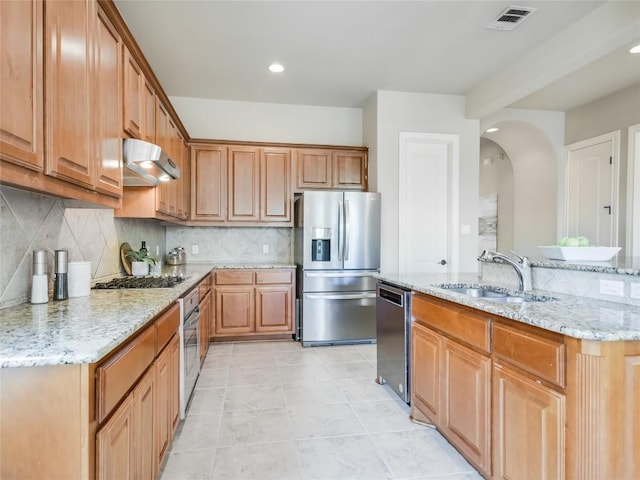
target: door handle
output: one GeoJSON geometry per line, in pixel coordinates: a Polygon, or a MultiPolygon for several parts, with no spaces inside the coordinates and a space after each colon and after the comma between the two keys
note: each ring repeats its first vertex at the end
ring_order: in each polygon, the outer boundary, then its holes
{"type": "Polygon", "coordinates": [[[608,214],[611,215],[611,211],[612,207],[610,206],[604,206],[603,208],[608,210],[608,214]]]}
{"type": "Polygon", "coordinates": [[[444,259],[440,260],[438,263],[441,265],[446,265],[447,263],[448,262],[444,259]]]}

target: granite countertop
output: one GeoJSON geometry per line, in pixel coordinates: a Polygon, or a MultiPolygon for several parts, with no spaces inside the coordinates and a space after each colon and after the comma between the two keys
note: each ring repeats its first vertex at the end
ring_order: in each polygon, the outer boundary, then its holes
{"type": "MultiPolygon", "coordinates": [[[[615,256],[612,260],[605,262],[566,261],[558,260],[552,260],[544,258],[530,258],[532,267],[569,270],[575,271],[590,272],[625,275],[640,276],[640,257],[623,257],[615,256]]],[[[492,260],[480,259],[481,262],[490,262],[492,260]]]]}
{"type": "MultiPolygon", "coordinates": [[[[171,288],[126,289],[112,290],[91,290],[90,296],[73,298],[36,305],[28,303],[0,310],[0,368],[11,367],[22,367],[65,364],[81,364],[97,362],[191,289],[214,268],[249,268],[253,269],[270,268],[295,268],[295,265],[273,264],[190,263],[179,267],[186,280],[171,288]]],[[[176,267],[166,267],[165,272],[174,271],[176,267]]]]}
{"type": "MultiPolygon", "coordinates": [[[[500,303],[478,298],[474,298],[437,287],[437,285],[447,283],[461,283],[475,285],[489,285],[480,280],[477,274],[426,274],[404,275],[383,272],[374,276],[385,282],[419,292],[431,295],[460,304],[576,338],[600,341],[615,341],[640,340],[640,307],[631,305],[609,302],[539,290],[534,290],[528,293],[554,298],[558,300],[543,302],[511,303],[500,303]]],[[[491,283],[493,285],[513,290],[513,288],[491,283]]]]}

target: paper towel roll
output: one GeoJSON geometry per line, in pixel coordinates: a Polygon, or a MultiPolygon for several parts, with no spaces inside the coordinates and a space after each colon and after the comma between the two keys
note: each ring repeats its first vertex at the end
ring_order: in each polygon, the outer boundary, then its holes
{"type": "Polygon", "coordinates": [[[90,260],[85,262],[68,262],[68,297],[76,297],[89,296],[91,287],[91,264],[90,260]]]}

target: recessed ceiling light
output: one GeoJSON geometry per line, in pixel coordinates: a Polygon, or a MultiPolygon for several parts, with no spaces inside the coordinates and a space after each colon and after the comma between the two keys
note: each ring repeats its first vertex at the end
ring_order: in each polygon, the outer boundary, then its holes
{"type": "Polygon", "coordinates": [[[274,63],[269,66],[269,71],[273,72],[274,73],[280,73],[284,71],[284,67],[280,64],[274,63]]]}
{"type": "Polygon", "coordinates": [[[488,129],[484,132],[489,133],[493,133],[499,131],[499,129],[497,127],[493,127],[488,129]]]}
{"type": "Polygon", "coordinates": [[[631,53],[640,53],[640,44],[633,47],[628,51],[631,53]]]}

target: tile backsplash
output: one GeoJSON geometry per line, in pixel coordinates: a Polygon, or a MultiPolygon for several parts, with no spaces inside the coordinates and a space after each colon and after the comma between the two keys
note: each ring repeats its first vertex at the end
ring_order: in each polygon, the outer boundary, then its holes
{"type": "Polygon", "coordinates": [[[251,263],[291,263],[293,258],[292,247],[292,228],[262,227],[181,227],[167,226],[166,233],[166,244],[169,249],[180,246],[185,247],[188,262],[216,262],[223,263],[228,262],[251,263]],[[193,254],[192,245],[197,245],[198,254],[193,254]],[[268,251],[264,253],[265,245],[268,251]]]}
{"type": "MultiPolygon", "coordinates": [[[[542,290],[612,302],[640,306],[640,300],[630,297],[631,283],[640,281],[637,276],[561,269],[538,267],[532,267],[532,288],[542,290]],[[600,293],[600,280],[610,280],[624,283],[624,296],[613,296],[600,293]]],[[[517,289],[518,283],[517,276],[512,266],[482,262],[482,281],[495,282],[513,286],[517,289]]]]}
{"type": "Polygon", "coordinates": [[[133,249],[139,249],[142,239],[146,241],[150,253],[155,256],[157,250],[162,258],[173,247],[182,246],[186,249],[188,262],[288,263],[292,263],[292,228],[256,227],[173,227],[151,220],[113,218],[113,209],[89,208],[77,208],[77,203],[0,185],[0,309],[29,301],[32,270],[32,255],[34,250],[45,249],[49,255],[49,291],[53,289],[54,251],[58,249],[69,249],[69,261],[92,261],[92,282],[107,279],[123,273],[119,252],[121,243],[128,242],[133,249]],[[192,254],[192,245],[198,245],[199,254],[192,254]],[[265,244],[268,252],[263,254],[265,244]]]}
{"type": "Polygon", "coordinates": [[[69,261],[92,261],[92,280],[110,278],[122,272],[119,250],[121,243],[128,242],[135,249],[139,248],[141,240],[145,240],[153,254],[156,244],[161,252],[166,251],[165,236],[165,226],[149,220],[114,219],[113,209],[85,208],[70,208],[73,202],[12,188],[0,186],[0,279],[0,308],[25,302],[29,299],[32,270],[32,251],[42,249],[47,250],[49,258],[48,270],[51,290],[53,285],[54,250],[59,249],[69,249],[69,261]]]}

